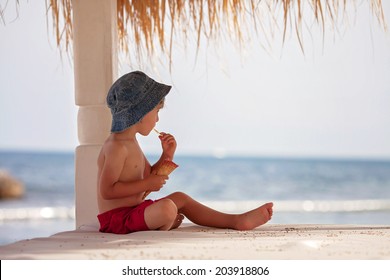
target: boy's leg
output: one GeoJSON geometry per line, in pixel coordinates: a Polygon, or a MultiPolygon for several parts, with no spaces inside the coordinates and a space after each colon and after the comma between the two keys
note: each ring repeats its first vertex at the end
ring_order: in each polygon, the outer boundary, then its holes
{"type": "Polygon", "coordinates": [[[173,201],[176,205],[179,212],[185,215],[191,221],[199,225],[221,228],[228,228],[242,230],[249,230],[264,224],[270,220],[272,215],[272,203],[265,204],[253,210],[240,214],[228,214],[217,211],[202,204],[196,201],[186,194],[180,192],[176,192],[166,197],[173,201]]]}
{"type": "Polygon", "coordinates": [[[161,199],[145,208],[144,217],[146,224],[150,230],[169,230],[173,228],[177,228],[181,224],[183,217],[178,214],[178,210],[175,204],[172,200],[168,199],[161,199]]]}

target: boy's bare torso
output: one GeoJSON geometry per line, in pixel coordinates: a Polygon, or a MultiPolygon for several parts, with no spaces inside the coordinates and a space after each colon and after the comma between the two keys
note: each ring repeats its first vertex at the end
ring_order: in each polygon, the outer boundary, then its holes
{"type": "MultiPolygon", "coordinates": [[[[119,164],[122,167],[120,173],[117,174],[117,181],[122,183],[140,180],[146,177],[151,173],[151,167],[149,163],[146,159],[136,139],[130,141],[128,140],[116,140],[115,135],[111,135],[106,141],[98,157],[98,181],[104,168],[111,168],[117,168],[119,164]],[[107,159],[108,153],[115,155],[107,159]],[[121,156],[115,156],[116,153],[121,156]],[[116,152],[112,153],[113,149],[116,152]]],[[[97,190],[99,212],[102,213],[116,208],[136,206],[142,202],[143,192],[126,197],[114,199],[104,199],[101,194],[101,190],[97,190]]],[[[100,188],[107,188],[112,187],[108,185],[100,186],[100,188]]]]}

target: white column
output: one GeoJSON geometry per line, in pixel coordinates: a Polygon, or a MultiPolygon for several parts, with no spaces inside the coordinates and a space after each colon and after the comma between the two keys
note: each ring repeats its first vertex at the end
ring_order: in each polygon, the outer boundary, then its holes
{"type": "Polygon", "coordinates": [[[78,228],[83,225],[97,224],[97,217],[98,211],[96,197],[97,171],[97,157],[102,144],[110,132],[111,116],[105,100],[109,88],[117,76],[117,25],[116,1],[98,0],[72,0],[73,9],[74,47],[75,102],[79,106],[78,117],[78,137],[80,145],[76,148],[75,165],[76,170],[75,181],[76,207],[76,227],[78,228]]]}

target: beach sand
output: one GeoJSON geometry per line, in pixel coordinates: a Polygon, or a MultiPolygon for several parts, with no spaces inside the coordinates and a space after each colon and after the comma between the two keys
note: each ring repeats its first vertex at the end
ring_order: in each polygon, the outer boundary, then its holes
{"type": "Polygon", "coordinates": [[[313,260],[317,259],[326,260],[337,260],[348,259],[352,260],[385,259],[390,260],[390,226],[332,225],[308,225],[268,224],[251,231],[239,231],[201,227],[190,223],[185,223],[180,228],[170,231],[154,231],[140,232],[124,235],[107,234],[98,232],[96,228],[89,227],[67,232],[61,232],[46,238],[37,238],[19,241],[8,245],[0,246],[0,259],[59,259],[63,260],[96,259],[176,259],[185,260],[189,259],[206,260],[238,259],[242,260],[257,259],[280,260],[313,260]]]}

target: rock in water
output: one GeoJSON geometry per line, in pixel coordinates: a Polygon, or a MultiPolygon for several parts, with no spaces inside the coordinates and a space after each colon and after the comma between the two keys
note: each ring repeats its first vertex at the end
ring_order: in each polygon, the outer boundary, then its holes
{"type": "Polygon", "coordinates": [[[5,199],[21,198],[24,194],[25,189],[23,183],[22,183],[9,175],[6,171],[0,170],[0,200],[5,199]]]}

